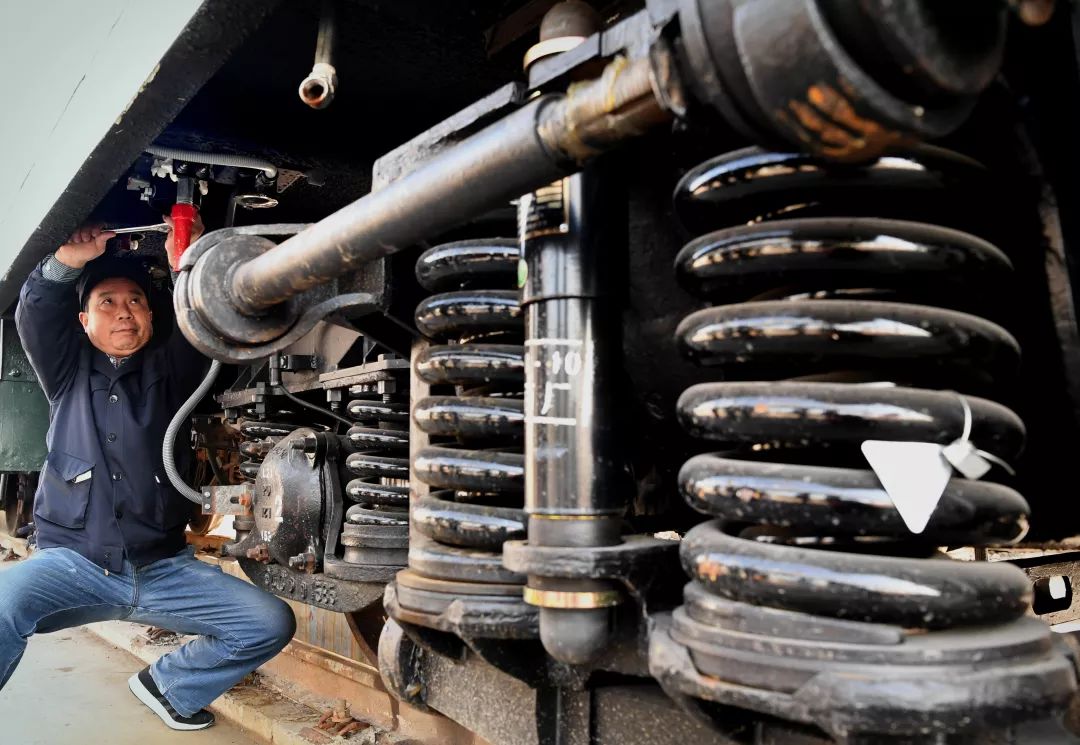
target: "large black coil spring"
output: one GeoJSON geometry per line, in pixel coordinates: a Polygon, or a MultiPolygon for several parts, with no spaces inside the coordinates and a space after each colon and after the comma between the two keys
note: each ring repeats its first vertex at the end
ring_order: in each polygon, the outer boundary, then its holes
{"type": "Polygon", "coordinates": [[[515,238],[461,241],[438,246],[424,252],[417,265],[417,276],[422,287],[436,293],[421,303],[415,312],[418,329],[435,342],[413,360],[416,377],[435,388],[452,386],[456,395],[431,395],[414,403],[413,418],[419,428],[431,437],[431,444],[417,452],[413,460],[414,477],[433,488],[413,506],[413,528],[430,541],[410,543],[410,568],[421,575],[448,581],[519,585],[525,580],[502,567],[501,545],[507,539],[524,537],[523,491],[524,465],[521,444],[523,436],[523,322],[516,285],[520,249],[515,238]]]}
{"type": "Polygon", "coordinates": [[[675,267],[685,288],[717,304],[686,317],[676,331],[682,352],[701,366],[715,366],[724,380],[689,387],[677,402],[680,421],[690,434],[719,443],[723,452],[695,456],[680,470],[680,489],[694,509],[719,518],[691,529],[682,545],[683,566],[694,580],[673,620],[672,637],[687,642],[696,622],[717,622],[717,599],[835,618],[929,630],[1011,621],[1026,612],[1031,588],[1013,568],[984,563],[927,560],[943,545],[973,546],[1016,539],[1026,531],[1027,504],[1017,492],[1003,484],[952,477],[923,533],[910,532],[859,451],[866,439],[947,444],[961,437],[967,423],[972,443],[1007,463],[1016,461],[1024,440],[1024,425],[1010,409],[982,396],[1005,395],[1017,372],[1020,348],[1010,332],[975,313],[993,314],[1012,266],[1003,251],[976,235],[926,221],[970,226],[978,219],[951,199],[987,179],[980,164],[945,150],[926,148],[861,166],[827,167],[804,156],[747,149],[721,156],[687,172],[675,191],[676,215],[694,238],[679,254],[675,267]]]}
{"type": "Polygon", "coordinates": [[[349,428],[345,440],[346,448],[351,451],[345,462],[346,473],[352,477],[345,486],[346,497],[355,504],[346,511],[342,542],[345,546],[344,560],[353,563],[374,563],[372,548],[362,552],[357,548],[371,543],[373,531],[390,532],[401,539],[401,547],[407,542],[408,511],[408,451],[409,447],[407,390],[398,390],[398,380],[388,376],[385,381],[354,385],[349,388],[348,415],[359,423],[349,428]]]}

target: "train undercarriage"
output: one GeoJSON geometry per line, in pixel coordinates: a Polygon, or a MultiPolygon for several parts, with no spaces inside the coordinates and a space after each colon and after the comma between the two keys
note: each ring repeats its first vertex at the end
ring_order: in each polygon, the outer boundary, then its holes
{"type": "MultiPolygon", "coordinates": [[[[233,536],[221,550],[257,585],[296,602],[375,620],[368,632],[385,686],[404,703],[443,714],[494,745],[621,743],[1071,743],[1078,657],[1069,624],[1080,621],[1080,526],[1068,467],[1080,444],[1080,340],[1074,294],[1078,71],[1072,4],[1035,1],[676,0],[384,4],[343,0],[323,3],[203,3],[132,110],[144,123],[101,140],[106,164],[79,176],[8,267],[0,303],[12,303],[24,272],[82,219],[144,224],[185,198],[198,206],[209,231],[184,253],[172,295],[178,331],[218,364],[180,419],[174,447],[194,449],[193,469],[176,475],[200,515],[192,525],[231,522],[233,536]],[[228,50],[199,68],[191,58],[209,48],[228,50]],[[166,106],[161,86],[188,90],[166,106]]],[[[11,459],[0,487],[9,533],[31,534],[34,464],[11,459]]],[[[9,320],[3,320],[1,392],[29,384],[9,320]]],[[[127,234],[117,250],[147,257],[167,284],[160,234],[127,234]]]]}

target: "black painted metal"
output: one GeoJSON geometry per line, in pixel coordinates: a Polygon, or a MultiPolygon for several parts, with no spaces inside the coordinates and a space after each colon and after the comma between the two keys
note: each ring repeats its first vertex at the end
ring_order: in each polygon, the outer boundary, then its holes
{"type": "Polygon", "coordinates": [[[714,105],[730,123],[751,139],[792,143],[833,160],[866,161],[915,137],[922,139],[944,135],[966,119],[979,92],[988,85],[1002,62],[1006,17],[1005,6],[967,2],[943,14],[933,0],[896,3],[872,0],[855,7],[847,3],[777,0],[681,0],[680,15],[686,77],[698,99],[714,105]]]}
{"type": "Polygon", "coordinates": [[[417,263],[417,276],[424,288],[437,293],[422,302],[415,313],[419,330],[436,343],[419,347],[413,358],[414,374],[420,382],[435,389],[413,400],[413,423],[427,440],[412,451],[412,477],[432,491],[414,498],[408,572],[402,572],[387,595],[390,612],[405,622],[453,634],[474,644],[481,637],[530,638],[536,635],[536,613],[521,601],[523,577],[505,569],[500,561],[503,541],[525,536],[525,517],[522,507],[525,468],[520,444],[524,435],[522,317],[515,289],[519,250],[515,239],[477,239],[439,245],[425,252],[417,263]],[[454,602],[454,614],[446,613],[454,602]]]}
{"type": "Polygon", "coordinates": [[[350,428],[343,439],[347,449],[352,450],[345,460],[345,473],[353,477],[345,485],[345,496],[355,504],[346,511],[340,541],[343,548],[342,558],[345,563],[365,567],[381,567],[389,580],[392,570],[405,566],[407,559],[408,533],[408,400],[407,367],[399,367],[383,373],[382,379],[350,386],[347,412],[358,424],[350,428]]]}
{"type": "Polygon", "coordinates": [[[461,385],[456,396],[430,396],[417,402],[412,413],[421,430],[435,438],[433,444],[415,455],[412,466],[416,477],[441,491],[431,494],[413,515],[416,526],[432,538],[449,538],[449,544],[479,549],[486,554],[488,579],[501,583],[520,581],[501,568],[498,551],[502,535],[519,535],[524,530],[520,502],[524,479],[524,456],[514,451],[523,434],[520,372],[505,376],[503,381],[491,380],[489,372],[458,377],[458,369],[476,361],[486,369],[486,352],[495,351],[494,364],[501,367],[505,353],[521,360],[522,319],[516,291],[509,289],[479,289],[492,284],[506,288],[514,287],[519,249],[513,239],[459,242],[430,249],[418,261],[417,277],[428,290],[457,288],[431,296],[416,309],[417,324],[423,334],[452,344],[431,349],[429,354],[416,362],[420,377],[429,383],[461,385]],[[492,525],[485,515],[498,522],[492,525]]]}
{"type": "Polygon", "coordinates": [[[742,712],[725,711],[719,724],[692,706],[676,707],[652,681],[624,679],[559,694],[558,689],[543,685],[527,685],[475,655],[459,659],[432,649],[422,628],[389,619],[379,641],[379,669],[388,690],[401,700],[424,709],[435,709],[468,727],[493,745],[707,745],[734,745],[738,743],[793,743],[788,739],[770,739],[776,726],[773,722],[754,726],[742,712]],[[557,726],[556,721],[572,715],[576,727],[557,726]],[[760,739],[751,733],[758,728],[760,739]]]}
{"type": "MultiPolygon", "coordinates": [[[[620,475],[623,463],[614,431],[618,425],[612,392],[613,353],[617,340],[611,318],[605,318],[602,297],[603,248],[615,255],[618,247],[601,245],[603,215],[597,209],[602,180],[593,168],[535,191],[523,199],[519,226],[525,272],[521,301],[526,321],[525,358],[526,399],[525,436],[526,475],[525,504],[529,516],[529,547],[563,547],[577,551],[619,543],[619,518],[624,509],[625,493],[620,475]]],[[[598,658],[611,639],[613,600],[573,608],[542,600],[532,602],[540,607],[540,636],[546,650],[556,659],[569,664],[584,664],[598,658]]],[[[530,574],[527,586],[536,591],[558,591],[568,597],[588,598],[619,592],[613,584],[598,578],[572,579],[530,574]]]]}
{"type": "Polygon", "coordinates": [[[565,167],[547,151],[538,133],[541,114],[554,101],[541,98],[431,159],[421,168],[316,224],[301,240],[291,243],[267,261],[245,263],[236,273],[236,297],[252,314],[330,279],[348,266],[354,267],[389,254],[529,190],[535,183],[550,181],[562,175],[565,167]]]}
{"type": "Polygon", "coordinates": [[[521,222],[522,253],[526,269],[521,298],[526,323],[525,358],[526,398],[526,458],[532,469],[526,483],[526,509],[531,515],[593,517],[621,515],[625,508],[625,470],[616,435],[618,425],[613,390],[618,332],[602,300],[611,300],[611,290],[603,291],[604,264],[617,262],[622,249],[596,224],[603,219],[599,212],[601,180],[592,168],[530,194],[523,203],[521,222]]]}
{"type": "Polygon", "coordinates": [[[276,595],[332,611],[344,613],[360,611],[381,600],[384,587],[381,583],[352,581],[324,574],[309,574],[275,564],[265,564],[242,557],[237,559],[245,573],[254,584],[276,595]]]}
{"type": "Polygon", "coordinates": [[[864,439],[948,443],[960,437],[965,424],[964,398],[971,410],[971,441],[1007,462],[1015,460],[1023,446],[1024,425],[1008,407],[970,394],[1002,395],[1018,365],[1019,345],[1001,326],[975,315],[939,307],[981,308],[1011,266],[1000,250],[973,235],[909,220],[887,219],[896,187],[939,201],[930,211],[948,211],[950,181],[932,177],[943,162],[977,174],[977,166],[934,150],[856,167],[837,168],[784,154],[740,150],[689,172],[676,189],[677,213],[692,225],[750,217],[749,224],[719,229],[691,241],[675,261],[684,286],[719,303],[686,318],[677,330],[684,355],[722,371],[724,382],[696,384],[679,398],[679,418],[688,433],[716,442],[723,452],[696,456],[680,473],[681,491],[694,509],[721,518],[692,528],[681,545],[682,565],[694,581],[686,587],[686,603],[653,639],[652,673],[674,691],[819,725],[835,736],[971,733],[1004,722],[1040,716],[1059,704],[1075,684],[1044,630],[1020,620],[1032,597],[1026,577],[1004,565],[933,560],[940,544],[1017,540],[1026,532],[1027,503],[1005,484],[953,478],[924,533],[912,535],[858,451],[864,439]],[[936,702],[924,707],[899,694],[900,687],[926,684],[916,665],[941,666],[932,676],[950,692],[922,693],[936,702]],[[871,664],[883,693],[847,689],[834,678],[871,664]],[[948,672],[993,658],[981,679],[948,672]],[[855,190],[856,211],[877,216],[842,217],[855,190]],[[816,652],[796,650],[811,628],[816,652]],[[756,624],[731,625],[748,614],[762,617],[756,624]],[[1009,698],[1029,684],[1022,707],[1009,698]],[[687,650],[688,667],[678,669],[679,648],[687,650]],[[791,656],[807,661],[788,675],[791,656]]]}
{"type": "Polygon", "coordinates": [[[247,481],[254,481],[267,454],[278,441],[300,426],[295,424],[262,421],[255,419],[243,421],[239,428],[243,439],[239,445],[240,452],[244,459],[239,466],[239,473],[247,481]]]}

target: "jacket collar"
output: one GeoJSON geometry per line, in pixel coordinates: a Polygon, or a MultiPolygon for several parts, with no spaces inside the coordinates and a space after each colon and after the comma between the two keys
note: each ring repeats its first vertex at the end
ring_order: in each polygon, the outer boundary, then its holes
{"type": "Polygon", "coordinates": [[[144,356],[142,349],[132,355],[121,366],[115,366],[106,354],[100,350],[92,347],[91,355],[93,369],[105,375],[112,380],[136,371],[141,370],[144,356]]]}

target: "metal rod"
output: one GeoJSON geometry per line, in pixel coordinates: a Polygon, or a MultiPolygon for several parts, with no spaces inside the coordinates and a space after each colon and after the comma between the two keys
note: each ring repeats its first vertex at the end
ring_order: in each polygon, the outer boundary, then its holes
{"type": "Polygon", "coordinates": [[[102,232],[111,232],[118,235],[123,234],[157,232],[167,233],[171,229],[167,223],[162,222],[157,224],[141,226],[110,228],[104,228],[102,232]]]}
{"type": "Polygon", "coordinates": [[[591,157],[670,119],[653,90],[652,62],[647,57],[631,61],[620,58],[610,64],[601,78],[574,86],[567,95],[541,98],[427,161],[422,167],[379,191],[367,195],[238,268],[233,278],[231,303],[240,311],[251,316],[361,265],[393,253],[571,173],[591,157]]]}
{"type": "Polygon", "coordinates": [[[314,64],[311,71],[298,88],[301,101],[315,109],[326,108],[332,101],[336,93],[337,79],[336,69],[333,64],[333,57],[336,40],[335,0],[324,0],[319,24],[314,64]]]}

